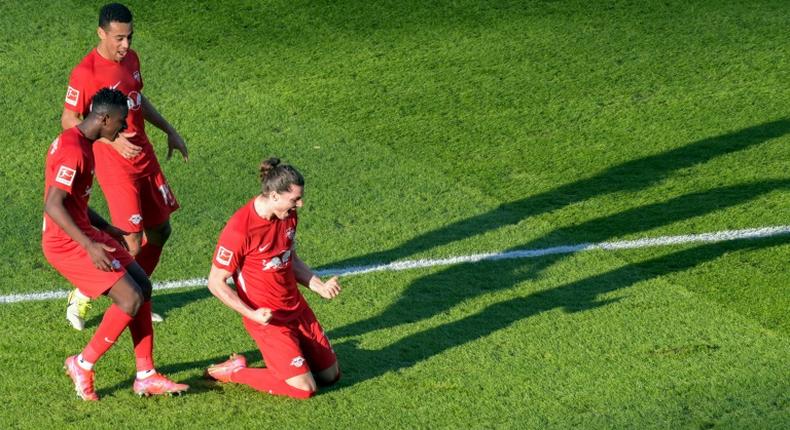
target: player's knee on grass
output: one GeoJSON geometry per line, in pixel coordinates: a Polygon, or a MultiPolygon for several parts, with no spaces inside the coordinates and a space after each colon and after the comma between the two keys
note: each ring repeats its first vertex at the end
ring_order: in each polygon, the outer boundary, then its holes
{"type": "Polygon", "coordinates": [[[126,314],[133,317],[136,315],[144,300],[143,294],[141,289],[130,275],[127,273],[108,291],[108,296],[113,300],[114,304],[120,308],[126,314]]]}

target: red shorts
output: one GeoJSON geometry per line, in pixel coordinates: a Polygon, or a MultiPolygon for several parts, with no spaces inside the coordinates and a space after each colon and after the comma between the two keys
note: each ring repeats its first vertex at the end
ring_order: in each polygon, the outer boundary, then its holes
{"type": "Polygon", "coordinates": [[[271,323],[267,325],[261,325],[245,318],[243,319],[245,327],[260,349],[267,368],[272,370],[278,377],[284,380],[312,371],[317,372],[327,369],[336,362],[336,356],[321,326],[310,308],[306,307],[300,316],[293,320],[286,323],[271,323]]]}
{"type": "Polygon", "coordinates": [[[96,230],[88,234],[92,240],[103,243],[116,249],[110,253],[113,259],[114,270],[109,272],[102,271],[95,267],[87,251],[76,242],[72,240],[60,241],[49,241],[45,238],[42,242],[42,248],[47,261],[62,275],[75,286],[85,295],[92,298],[99,297],[112,287],[126,272],[125,267],[134,261],[131,255],[114,239],[106,233],[96,230]]]}
{"type": "Polygon", "coordinates": [[[113,225],[128,232],[139,232],[145,229],[157,226],[168,220],[171,213],[178,209],[179,205],[161,170],[154,174],[126,182],[116,183],[107,186],[101,185],[108,205],[113,225]]]}

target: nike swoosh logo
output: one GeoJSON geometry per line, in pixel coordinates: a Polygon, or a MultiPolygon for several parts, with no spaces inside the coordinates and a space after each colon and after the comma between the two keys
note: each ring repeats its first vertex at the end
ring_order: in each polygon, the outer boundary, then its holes
{"type": "Polygon", "coordinates": [[[267,244],[263,246],[258,248],[259,252],[263,252],[267,249],[268,249],[270,245],[268,244],[267,244]]]}
{"type": "Polygon", "coordinates": [[[107,337],[106,338],[105,336],[104,341],[111,344],[115,342],[107,337]]]}
{"type": "Polygon", "coordinates": [[[116,84],[110,87],[111,89],[115,89],[121,84],[121,80],[119,80],[116,84]]]}

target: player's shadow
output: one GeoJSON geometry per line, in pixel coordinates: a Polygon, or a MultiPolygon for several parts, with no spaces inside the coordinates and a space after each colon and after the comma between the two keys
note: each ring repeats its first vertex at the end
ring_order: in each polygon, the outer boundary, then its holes
{"type": "MultiPolygon", "coordinates": [[[[601,242],[619,236],[642,232],[691,218],[705,215],[729,207],[740,205],[772,191],[790,189],[790,180],[776,180],[728,186],[677,197],[667,201],[639,207],[611,215],[590,220],[580,224],[561,228],[518,247],[530,249],[544,243],[560,243],[568,238],[575,238],[581,242],[601,242]]],[[[332,330],[329,335],[335,339],[392,327],[425,319],[447,310],[461,302],[492,291],[509,288],[512,284],[489,279],[491,271],[487,269],[483,275],[473,273],[457,284],[443,284],[446,277],[434,275],[422,278],[414,282],[390,305],[381,313],[332,330]]],[[[519,275],[518,282],[534,278],[566,256],[562,254],[539,256],[530,266],[530,271],[519,275]]],[[[440,273],[450,273],[455,269],[451,266],[440,273]]]]}
{"type": "MultiPolygon", "coordinates": [[[[228,355],[221,355],[192,361],[170,364],[158,363],[156,367],[157,371],[165,375],[170,375],[185,371],[192,371],[199,370],[199,374],[176,382],[189,384],[190,388],[187,394],[197,394],[204,392],[222,390],[217,382],[205,377],[202,372],[210,365],[224,361],[228,359],[228,355]]],[[[131,378],[117,383],[115,385],[97,390],[100,397],[128,389],[132,386],[134,379],[131,378]]],[[[257,349],[252,349],[241,353],[247,358],[249,365],[263,367],[263,364],[257,363],[262,361],[262,357],[260,353],[257,349]]]]}
{"type": "MultiPolygon", "coordinates": [[[[356,339],[334,343],[334,347],[341,361],[344,377],[334,389],[351,386],[382,375],[386,373],[411,367],[418,363],[450,349],[485,337],[514,323],[547,311],[562,309],[569,313],[589,310],[621,299],[623,294],[616,298],[602,296],[647,280],[687,270],[705,262],[714,260],[727,253],[763,249],[790,243],[790,235],[757,240],[745,240],[708,244],[639,262],[553,288],[491,305],[480,312],[450,323],[441,325],[403,338],[381,349],[369,350],[359,348],[356,339]]],[[[493,267],[486,271],[489,284],[497,284],[512,287],[523,280],[522,273],[532,271],[538,261],[496,261],[493,267]]],[[[429,282],[434,285],[469,285],[469,278],[474,279],[479,270],[475,264],[464,264],[431,276],[429,282]]]]}
{"type": "MultiPolygon", "coordinates": [[[[183,307],[190,303],[212,297],[207,288],[198,288],[194,289],[187,289],[169,292],[163,291],[155,291],[152,300],[152,311],[158,313],[166,319],[170,310],[183,307]]],[[[97,312],[86,321],[86,327],[94,327],[98,325],[103,317],[103,313],[97,312]]],[[[109,303],[109,299],[104,298],[101,302],[97,303],[95,306],[102,309],[106,308],[105,303],[109,303]]]]}
{"type": "Polygon", "coordinates": [[[666,179],[676,172],[721,156],[747,149],[769,140],[783,136],[790,132],[790,119],[784,118],[713,137],[703,139],[669,151],[627,162],[609,168],[593,176],[570,183],[515,201],[503,204],[494,210],[465,219],[417,236],[394,248],[336,261],[315,269],[325,271],[334,269],[393,262],[449,243],[464,239],[519,222],[526,218],[548,213],[569,205],[616,192],[631,192],[647,188],[666,179]]]}

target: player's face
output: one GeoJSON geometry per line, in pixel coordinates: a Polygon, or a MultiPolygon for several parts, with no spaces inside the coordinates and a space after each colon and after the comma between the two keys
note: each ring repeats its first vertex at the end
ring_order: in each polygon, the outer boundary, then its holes
{"type": "Polygon", "coordinates": [[[100,44],[103,54],[106,54],[112,61],[120,62],[127,54],[132,41],[133,31],[133,24],[117,22],[112,21],[109,25],[106,30],[100,27],[98,29],[98,34],[100,38],[100,44]]]}
{"type": "Polygon", "coordinates": [[[127,124],[126,123],[128,111],[125,109],[122,111],[111,111],[103,120],[102,125],[101,136],[112,141],[116,139],[119,133],[126,129],[127,124]]]}
{"type": "Polygon", "coordinates": [[[279,193],[273,192],[271,198],[274,205],[274,213],[277,218],[281,219],[285,219],[292,210],[302,207],[303,203],[303,186],[291,185],[289,191],[284,193],[279,193]]]}

